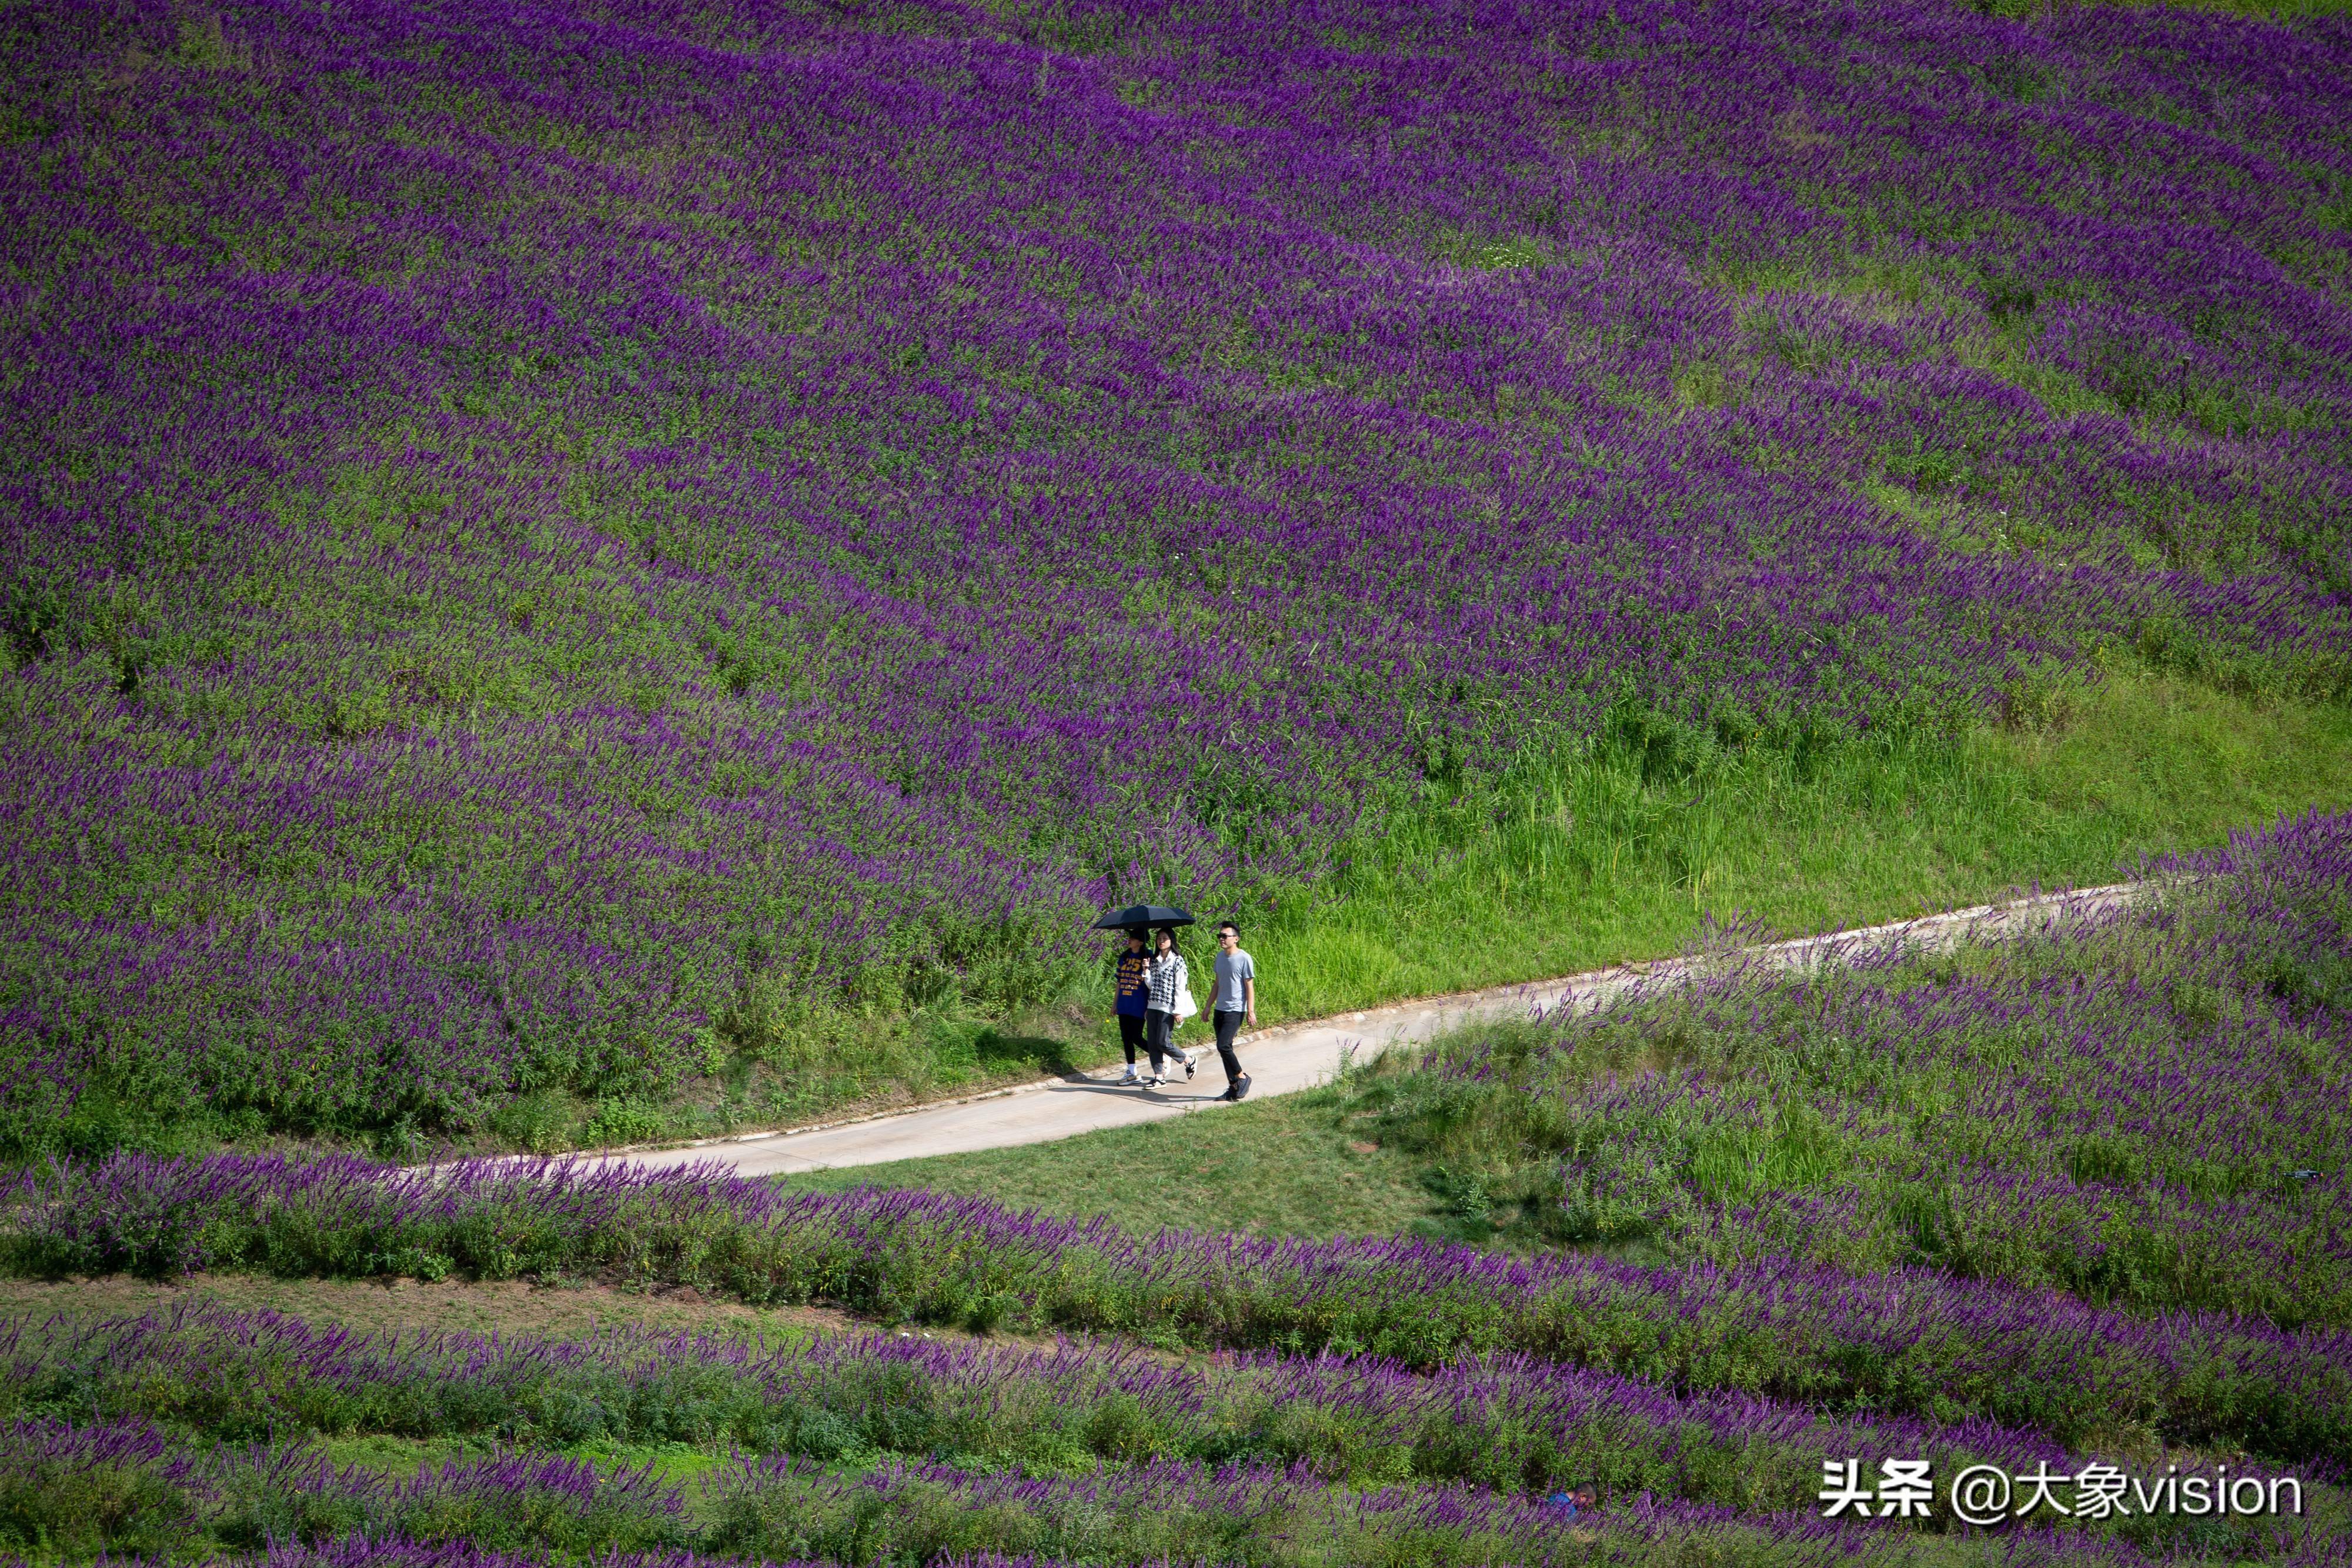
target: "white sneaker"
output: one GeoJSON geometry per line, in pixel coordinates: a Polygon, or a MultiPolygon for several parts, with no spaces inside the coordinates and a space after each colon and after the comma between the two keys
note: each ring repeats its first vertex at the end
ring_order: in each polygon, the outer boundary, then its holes
{"type": "Polygon", "coordinates": [[[1128,1063],[1123,1075],[1117,1081],[1119,1085],[1132,1085],[1141,1082],[1135,1064],[1128,1063]]]}
{"type": "Polygon", "coordinates": [[[1198,1053],[1191,1050],[1186,1050],[1181,1053],[1185,1077],[1189,1082],[1195,1076],[1198,1053]]]}

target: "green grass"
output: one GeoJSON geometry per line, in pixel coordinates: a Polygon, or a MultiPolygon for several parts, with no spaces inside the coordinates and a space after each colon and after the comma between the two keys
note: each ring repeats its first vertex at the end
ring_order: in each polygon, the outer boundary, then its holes
{"type": "Polygon", "coordinates": [[[1720,756],[1679,779],[1650,778],[1621,748],[1417,814],[1328,888],[1290,901],[1244,937],[1258,961],[1265,1020],[1315,1017],[1390,1000],[1550,977],[1675,951],[1692,938],[1705,915],[1744,915],[1787,933],[1852,926],[1981,902],[2034,885],[2088,885],[2119,879],[2142,854],[2221,843],[2233,829],[2267,825],[2281,813],[2352,804],[2352,714],[2337,707],[2252,701],[2188,681],[2129,671],[2041,705],[2053,720],[2035,729],[1982,728],[1952,743],[1908,745],[1885,753],[1849,744],[1809,765],[1801,754],[1757,747],[1720,756]]]}
{"type": "Polygon", "coordinates": [[[290,1278],[227,1271],[148,1281],[121,1274],[52,1280],[0,1277],[0,1320],[133,1318],[202,1303],[236,1312],[270,1311],[366,1334],[427,1336],[446,1333],[507,1337],[531,1333],[583,1338],[614,1330],[755,1339],[773,1348],[803,1343],[818,1332],[843,1332],[854,1322],[840,1312],[812,1307],[757,1307],[688,1291],[646,1291],[575,1279],[526,1282],[519,1281],[290,1278]]]}
{"type": "Polygon", "coordinates": [[[1171,1120],[1093,1133],[1057,1142],[780,1177],[793,1190],[838,1190],[865,1186],[942,1191],[1082,1218],[1106,1214],[1124,1228],[1148,1234],[1162,1227],[1309,1236],[1391,1234],[1432,1228],[1444,1205],[1423,1183],[1423,1166],[1406,1155],[1373,1145],[1344,1125],[1347,1093],[1327,1088],[1171,1120]]]}
{"type": "MultiPolygon", "coordinates": [[[[679,1441],[628,1442],[601,1439],[580,1443],[530,1442],[530,1451],[593,1462],[602,1472],[650,1467],[661,1483],[680,1488],[686,1493],[690,1517],[698,1524],[708,1524],[708,1510],[695,1507],[701,1500],[698,1483],[730,1469],[738,1460],[731,1446],[679,1441]]],[[[318,1446],[337,1465],[361,1467],[394,1482],[409,1479],[424,1466],[441,1466],[484,1458],[512,1451],[518,1445],[482,1436],[416,1437],[372,1433],[322,1439],[318,1446]]],[[[836,1474],[857,1474],[855,1465],[835,1465],[836,1474]]]]}
{"type": "MultiPolygon", "coordinates": [[[[2192,682],[2127,673],[2055,707],[2060,721],[2035,730],[1981,729],[1944,752],[1837,751],[1809,779],[1784,755],[1765,753],[1677,781],[1644,781],[1625,760],[1598,759],[1544,782],[1557,793],[1523,792],[1498,822],[1491,798],[1451,821],[1433,811],[1398,834],[1382,857],[1245,934],[1259,964],[1265,1021],[1320,1016],[1393,999],[1547,977],[1673,951],[1694,937],[1703,915],[1744,912],[1781,931],[1848,926],[1979,902],[2027,886],[2114,881],[2138,854],[2212,844],[2286,813],[2352,801],[2352,716],[2336,708],[2252,702],[2192,682]]],[[[923,1186],[1076,1215],[1108,1214],[1124,1225],[1256,1228],[1290,1234],[1461,1233],[1460,1203],[1437,1164],[1379,1147],[1343,1092],[1321,1091],[1214,1113],[1035,1145],[788,1177],[795,1187],[923,1186]]],[[[1107,1034],[1056,1048],[1062,1063],[1109,1061],[1107,1034]]]]}

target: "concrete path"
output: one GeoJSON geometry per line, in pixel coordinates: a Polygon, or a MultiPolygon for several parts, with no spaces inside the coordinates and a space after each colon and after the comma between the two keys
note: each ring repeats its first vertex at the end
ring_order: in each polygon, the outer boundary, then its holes
{"type": "MultiPolygon", "coordinates": [[[[602,1158],[646,1169],[716,1162],[752,1176],[857,1166],[1052,1141],[1088,1132],[1214,1110],[1225,1084],[1213,1048],[1193,1081],[1151,1091],[1117,1087],[1118,1066],[1070,1079],[1057,1078],[839,1124],[717,1140],[660,1150],[618,1152],[602,1158]]],[[[1474,1023],[1566,1010],[1591,1011],[1640,987],[1673,984],[1698,971],[1693,960],[1677,959],[1619,967],[1566,977],[1414,1001],[1245,1033],[1237,1047],[1256,1099],[1292,1092],[1329,1081],[1349,1053],[1367,1061],[1390,1046],[1421,1042],[1474,1023]]],[[[2122,907],[2150,892],[2152,883],[2126,883],[1969,908],[1918,919],[1744,949],[1730,961],[1793,972],[1902,946],[1933,952],[1972,941],[2024,935],[2122,907]]]]}

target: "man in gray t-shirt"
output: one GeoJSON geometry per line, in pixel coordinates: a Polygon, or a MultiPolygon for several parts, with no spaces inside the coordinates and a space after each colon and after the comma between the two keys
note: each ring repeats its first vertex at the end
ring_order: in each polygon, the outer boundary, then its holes
{"type": "Polygon", "coordinates": [[[1254,959],[1239,946],[1238,927],[1229,921],[1218,927],[1218,950],[1213,960],[1215,992],[1212,1006],[1212,1017],[1220,1059],[1228,1077],[1228,1087],[1222,1098],[1236,1102],[1247,1093],[1251,1081],[1241,1070],[1234,1043],[1244,1024],[1256,1025],[1254,959]]]}

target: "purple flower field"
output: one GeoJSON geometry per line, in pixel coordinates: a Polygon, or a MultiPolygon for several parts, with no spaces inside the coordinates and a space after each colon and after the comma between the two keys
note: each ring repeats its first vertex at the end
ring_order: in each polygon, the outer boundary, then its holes
{"type": "MultiPolygon", "coordinates": [[[[2073,1468],[2084,1463],[2026,1432],[1861,1421],[1839,1435],[1805,1413],[1751,1399],[1679,1402],[1670,1391],[1517,1361],[1460,1364],[1425,1381],[1388,1364],[1262,1356],[1185,1370],[1066,1342],[1052,1353],[987,1351],[860,1334],[779,1352],[742,1340],[620,1334],[582,1343],[357,1335],[280,1316],[203,1311],[18,1333],[7,1349],[17,1407],[68,1406],[103,1385],[100,1403],[146,1403],[168,1428],[131,1416],[82,1423],[22,1416],[0,1427],[0,1539],[70,1549],[150,1542],[309,1544],[322,1563],[404,1562],[434,1548],[462,1552],[450,1560],[639,1562],[625,1552],[690,1543],[754,1560],[950,1564],[1026,1547],[1061,1562],[1578,1562],[1595,1542],[1615,1560],[1650,1563],[1711,1547],[1771,1562],[1916,1562],[1936,1538],[1906,1522],[1825,1521],[1810,1504],[1828,1449],[2073,1468]],[[516,1447],[401,1472],[336,1463],[307,1439],[316,1431],[455,1434],[503,1401],[508,1416],[586,1409],[669,1423],[671,1440],[718,1413],[724,1431],[698,1430],[700,1442],[747,1440],[690,1485],[665,1482],[655,1466],[598,1464],[516,1447]],[[277,1404],[268,1446],[222,1441],[255,1383],[277,1404]],[[1564,1515],[1556,1489],[1588,1486],[1602,1505],[1564,1515]],[[1486,1460],[1484,1485],[1447,1467],[1476,1451],[1486,1460]],[[1214,1463],[1183,1456],[1206,1438],[1225,1449],[1214,1463]],[[108,1517],[76,1513],[93,1494],[111,1499],[108,1517]],[[497,1391],[468,1401],[467,1385],[485,1375],[497,1391]]],[[[2234,1552],[2308,1564],[2343,1562],[2334,1493],[2317,1490],[2318,1516],[2166,1528],[2160,1521],[2021,1523],[1975,1561],[2137,1563],[2234,1552]]],[[[535,1447],[562,1435],[526,1417],[502,1435],[535,1447]]]]}
{"type": "Polygon", "coordinates": [[[1668,1387],[1512,1354],[1461,1361],[1422,1376],[1383,1361],[1242,1353],[1205,1369],[1066,1341],[1051,1351],[982,1347],[873,1335],[773,1349],[736,1337],[618,1332],[583,1342],[460,1334],[377,1335],[314,1326],[277,1312],[236,1313],[198,1304],[134,1320],[21,1322],[0,1333],[0,1361],[10,1379],[0,1406],[171,1420],[221,1439],[379,1430],[419,1437],[467,1432],[510,1441],[721,1441],[831,1461],[851,1453],[983,1455],[1048,1472],[1159,1458],[1228,1463],[1244,1457],[1303,1465],[1320,1480],[1364,1485],[1404,1479],[1466,1479],[1507,1490],[1542,1492],[1590,1479],[1622,1496],[1647,1492],[1733,1507],[1801,1511],[1811,1500],[1824,1458],[1927,1455],[1957,1470],[1971,1461],[2070,1466],[2067,1451],[2039,1434],[1979,1421],[1942,1425],[1903,1417],[1837,1416],[1741,1393],[1676,1395],[1668,1387]]]}
{"type": "Polygon", "coordinates": [[[2121,655],[2246,690],[2340,696],[2352,674],[2351,30],[2155,8],[2064,8],[2021,22],[1924,0],[1719,10],[1644,0],[1469,7],[898,5],[870,12],[759,5],[61,1],[9,11],[0,128],[0,592],[9,669],[0,676],[0,1133],[25,1150],[116,1103],[210,1106],[232,1131],[467,1127],[519,1089],[656,1096],[711,1062],[714,1022],[748,987],[887,1005],[942,982],[991,1007],[1044,995],[1092,958],[1075,917],[1133,894],[1262,908],[1411,801],[1627,723],[1671,753],[1940,733],[2121,655]]]}
{"type": "Polygon", "coordinates": [[[897,1334],[373,1333],[188,1299],[139,1317],[0,1317],[0,1543],[79,1562],[101,1550],[321,1565],[719,1562],[1050,1568],[1056,1564],[1631,1563],[2352,1563],[2352,1346],[2339,1281],[2352,879],[2346,818],[2314,815],[2162,866],[2164,897],[2028,941],[1866,961],[1820,974],[1729,971],[1591,1016],[1468,1032],[1346,1081],[1398,1138],[1436,1126],[1545,1166],[1548,1239],[1615,1243],[1629,1218],[1664,1262],[1570,1248],[1518,1256],[1424,1238],[1297,1239],[1121,1228],[919,1191],[793,1192],[712,1167],[655,1172],[572,1159],[469,1160],[417,1169],[347,1156],[116,1156],[26,1167],[0,1197],[0,1272],[53,1278],[247,1269],[282,1275],[673,1283],[753,1303],[842,1305],[884,1322],[1052,1335],[1032,1344],[897,1334]],[[1979,1530],[1951,1517],[1826,1519],[1816,1505],[1826,1469],[1863,1467],[2217,1477],[2299,1490],[2287,1514],[2018,1516],[1979,1530]]]}
{"type": "Polygon", "coordinates": [[[2344,1329],[2284,1329],[2258,1317],[2182,1312],[2150,1319],[2068,1295],[1914,1268],[1858,1274],[1783,1255],[1652,1269],[1578,1251],[1522,1258],[1423,1240],[1361,1238],[1317,1242],[1166,1230],[1153,1237],[924,1193],[787,1194],[714,1169],[654,1173],[538,1161],[473,1162],[414,1173],[349,1158],[301,1162],[239,1156],[168,1161],[130,1155],[90,1166],[48,1166],[19,1180],[2,1235],[13,1271],[49,1275],[247,1267],[295,1275],[477,1274],[494,1279],[594,1270],[648,1282],[683,1282],[756,1302],[835,1301],[889,1317],[1168,1335],[1199,1346],[1370,1353],[1425,1372],[1469,1354],[1519,1352],[1686,1388],[2033,1427],[2065,1444],[2154,1429],[2182,1442],[2235,1441],[2263,1453],[2340,1464],[2352,1458],[2352,1353],[2344,1329]]]}

